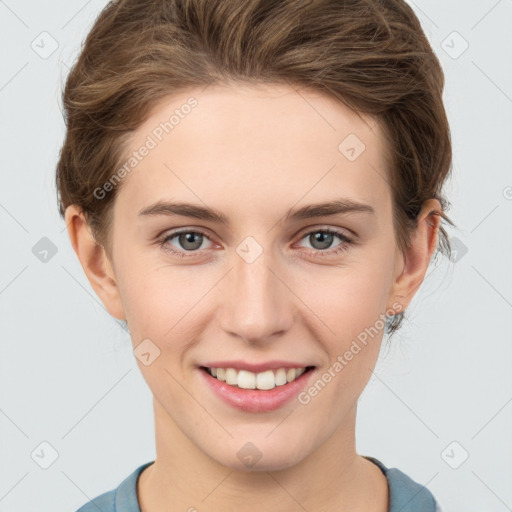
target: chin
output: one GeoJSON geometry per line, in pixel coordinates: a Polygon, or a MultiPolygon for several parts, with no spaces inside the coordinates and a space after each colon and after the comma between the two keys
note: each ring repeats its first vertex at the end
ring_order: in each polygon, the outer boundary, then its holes
{"type": "Polygon", "coordinates": [[[298,461],[286,456],[280,457],[275,455],[270,459],[263,459],[263,457],[252,466],[248,464],[247,465],[236,458],[226,462],[218,461],[221,464],[233,470],[251,473],[256,473],[271,472],[285,470],[296,465],[298,461]]]}
{"type": "Polygon", "coordinates": [[[278,446],[271,446],[274,444],[261,440],[261,444],[256,440],[254,443],[250,442],[244,442],[241,447],[236,449],[230,448],[222,453],[216,454],[212,453],[209,455],[220,464],[236,471],[251,472],[263,472],[284,470],[294,466],[307,456],[307,454],[295,449],[284,440],[280,441],[278,446]],[[232,456],[234,450],[236,456],[232,456]]]}

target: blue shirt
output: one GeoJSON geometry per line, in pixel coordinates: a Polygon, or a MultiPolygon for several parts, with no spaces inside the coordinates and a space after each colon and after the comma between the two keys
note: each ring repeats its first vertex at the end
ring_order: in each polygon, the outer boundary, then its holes
{"type": "MultiPolygon", "coordinates": [[[[378,466],[387,478],[389,491],[390,506],[388,512],[442,512],[440,507],[431,493],[427,488],[417,483],[397,468],[388,468],[378,460],[372,457],[363,456],[378,466]]],[[[137,480],[142,471],[155,461],[151,461],[140,466],[124,480],[120,484],[116,489],[104,493],[82,506],[77,512],[141,512],[137,496],[137,480]]]]}

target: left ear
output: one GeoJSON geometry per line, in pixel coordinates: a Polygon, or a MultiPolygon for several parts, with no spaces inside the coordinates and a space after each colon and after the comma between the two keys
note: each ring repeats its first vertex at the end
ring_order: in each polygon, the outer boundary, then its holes
{"type": "Polygon", "coordinates": [[[435,211],[442,211],[440,202],[436,199],[430,199],[424,202],[418,217],[416,230],[411,234],[411,247],[404,250],[401,256],[402,263],[401,268],[401,272],[395,280],[392,287],[389,298],[389,303],[397,302],[402,305],[401,313],[406,309],[423,281],[433,254],[437,246],[439,227],[441,219],[439,215],[431,214],[435,211]]]}

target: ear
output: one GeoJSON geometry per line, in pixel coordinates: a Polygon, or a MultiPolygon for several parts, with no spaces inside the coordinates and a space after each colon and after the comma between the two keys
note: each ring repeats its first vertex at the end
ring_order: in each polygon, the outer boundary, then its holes
{"type": "Polygon", "coordinates": [[[440,203],[437,199],[430,199],[425,201],[418,216],[417,227],[411,237],[411,247],[403,251],[403,253],[397,252],[398,271],[389,296],[389,304],[396,302],[402,305],[401,313],[406,309],[423,281],[433,254],[437,246],[439,227],[441,219],[439,215],[431,215],[433,211],[442,211],[440,203]]]}
{"type": "Polygon", "coordinates": [[[92,287],[110,314],[121,320],[125,320],[125,315],[120,296],[113,267],[103,246],[99,245],[92,234],[91,230],[83,213],[76,205],[71,205],[66,208],[65,217],[68,233],[73,248],[92,287]]]}

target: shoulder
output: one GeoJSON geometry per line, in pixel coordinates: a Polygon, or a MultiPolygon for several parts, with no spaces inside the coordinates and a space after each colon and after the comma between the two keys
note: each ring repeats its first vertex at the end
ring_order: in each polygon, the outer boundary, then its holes
{"type": "Polygon", "coordinates": [[[367,459],[373,462],[380,468],[387,478],[389,490],[389,512],[442,512],[439,504],[427,487],[416,482],[398,468],[388,468],[379,460],[369,456],[363,456],[367,459]]]}
{"type": "Polygon", "coordinates": [[[151,461],[142,465],[137,468],[121,482],[117,488],[104,493],[89,501],[79,508],[76,512],[107,512],[140,512],[137,496],[137,480],[141,472],[155,461],[151,461]]]}
{"type": "Polygon", "coordinates": [[[116,490],[111,490],[111,491],[104,493],[89,501],[79,508],[76,512],[96,512],[100,510],[103,512],[115,512],[115,496],[116,490]]]}

